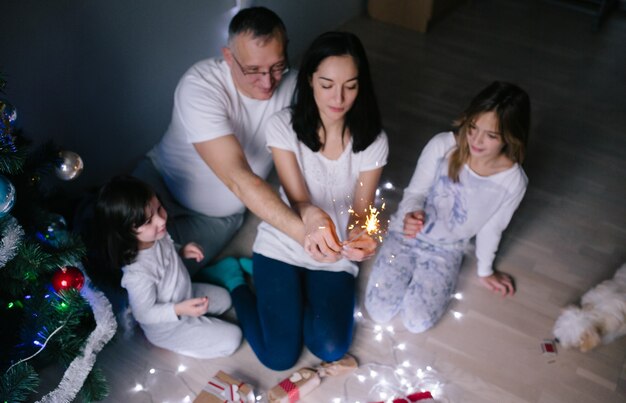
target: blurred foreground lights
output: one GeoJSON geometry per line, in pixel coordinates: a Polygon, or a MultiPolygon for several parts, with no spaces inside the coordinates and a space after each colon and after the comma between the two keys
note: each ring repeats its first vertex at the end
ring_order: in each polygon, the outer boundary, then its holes
{"type": "Polygon", "coordinates": [[[386,330],[390,333],[394,334],[392,333],[394,333],[394,329],[393,326],[389,325],[391,326],[387,326],[386,330]]]}
{"type": "Polygon", "coordinates": [[[406,343],[401,343],[397,345],[397,348],[400,350],[406,350],[406,343]]]}
{"type": "Polygon", "coordinates": [[[374,332],[380,332],[382,331],[382,327],[379,325],[375,325],[374,328],[374,332]]]}
{"type": "Polygon", "coordinates": [[[375,340],[379,342],[382,341],[382,333],[378,333],[377,335],[376,333],[375,340]]]}
{"type": "Polygon", "coordinates": [[[157,371],[153,368],[152,367],[149,371],[150,374],[155,374],[156,372],[157,371]]]}
{"type": "Polygon", "coordinates": [[[403,367],[407,368],[411,366],[410,362],[408,361],[410,360],[405,360],[402,364],[403,367]]]}
{"type": "Polygon", "coordinates": [[[365,382],[366,378],[364,375],[358,375],[357,377],[358,381],[362,383],[365,382]]]}
{"type": "Polygon", "coordinates": [[[178,372],[183,372],[188,368],[182,364],[180,364],[177,369],[178,372]]]}
{"type": "Polygon", "coordinates": [[[361,311],[357,311],[355,314],[355,317],[360,318],[364,317],[363,316],[362,312],[361,311]]]}
{"type": "Polygon", "coordinates": [[[375,378],[379,375],[378,374],[376,371],[372,370],[370,372],[370,376],[371,378],[375,378]]]}
{"type": "Polygon", "coordinates": [[[183,400],[184,403],[186,403],[191,402],[191,398],[188,394],[183,400]]]}
{"type": "Polygon", "coordinates": [[[461,319],[463,316],[463,314],[461,312],[455,311],[450,312],[452,313],[456,320],[457,319],[461,319]]]}
{"type": "Polygon", "coordinates": [[[341,403],[341,398],[336,398],[338,397],[332,399],[333,403],[341,403]]]}
{"type": "Polygon", "coordinates": [[[133,391],[137,392],[145,390],[144,389],[144,387],[140,384],[138,383],[133,389],[133,391]]]}
{"type": "Polygon", "coordinates": [[[453,295],[454,298],[458,300],[462,300],[463,298],[463,297],[462,293],[458,292],[453,295]]]}
{"type": "Polygon", "coordinates": [[[394,185],[390,182],[386,182],[384,185],[384,188],[387,189],[394,189],[394,185]]]}

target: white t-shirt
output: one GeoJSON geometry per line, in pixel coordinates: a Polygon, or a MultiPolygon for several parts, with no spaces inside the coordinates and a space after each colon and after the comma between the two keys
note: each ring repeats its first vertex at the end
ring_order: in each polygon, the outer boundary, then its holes
{"type": "MultiPolygon", "coordinates": [[[[291,110],[285,109],[269,119],[266,129],[268,146],[293,152],[296,158],[310,195],[312,204],[324,210],[333,220],[340,240],[346,239],[349,216],[348,210],[352,206],[359,175],[362,171],[368,171],[383,167],[387,163],[388,147],[387,136],[383,131],[368,148],[358,153],[352,152],[352,140],[349,141],[340,157],[335,160],[328,159],[319,152],[314,152],[298,140],[291,124],[291,110]]],[[[334,263],[320,263],[311,258],[299,243],[265,222],[261,222],[252,250],[256,253],[297,266],[316,270],[345,271],[357,276],[359,266],[348,260],[342,259],[334,263]]],[[[290,204],[281,186],[280,193],[285,203],[290,204]]]]}
{"type": "Polygon", "coordinates": [[[409,212],[421,209],[425,211],[425,221],[423,229],[416,237],[428,242],[441,245],[467,240],[476,235],[476,255],[478,263],[477,267],[479,276],[487,276],[493,273],[492,264],[503,232],[521,201],[526,191],[528,180],[521,166],[516,163],[510,168],[490,176],[481,176],[472,171],[466,163],[459,174],[459,183],[454,183],[448,176],[448,165],[451,152],[457,146],[453,132],[444,132],[433,137],[425,147],[418,161],[417,167],[400,203],[397,213],[391,219],[390,230],[402,232],[404,216],[409,212]]]}
{"type": "Polygon", "coordinates": [[[256,100],[242,95],[235,87],[228,64],[223,59],[207,59],[194,64],[182,77],[176,89],[171,123],[163,138],[148,154],[159,171],[170,191],[182,206],[209,216],[221,217],[243,212],[246,206],[231,192],[206,164],[195,150],[193,144],[218,138],[233,133],[240,143],[253,172],[263,178],[267,177],[272,165],[271,155],[265,147],[265,134],[260,130],[271,115],[289,105],[293,94],[295,83],[295,73],[284,76],[272,97],[268,100],[256,100]]]}

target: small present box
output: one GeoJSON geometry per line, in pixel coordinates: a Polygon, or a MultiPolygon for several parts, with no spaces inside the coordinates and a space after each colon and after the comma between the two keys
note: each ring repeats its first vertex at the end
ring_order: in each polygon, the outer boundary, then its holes
{"type": "Polygon", "coordinates": [[[255,402],[255,397],[251,386],[230,376],[222,371],[219,371],[213,378],[209,380],[203,389],[193,402],[196,403],[251,403],[255,402]]]}
{"type": "Polygon", "coordinates": [[[268,392],[268,399],[270,403],[293,403],[297,402],[304,396],[320,385],[321,380],[316,370],[309,368],[301,368],[290,376],[282,381],[268,392]]]}

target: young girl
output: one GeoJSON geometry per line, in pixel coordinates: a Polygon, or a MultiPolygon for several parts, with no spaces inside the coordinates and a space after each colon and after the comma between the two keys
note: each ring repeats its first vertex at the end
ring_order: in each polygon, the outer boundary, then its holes
{"type": "Polygon", "coordinates": [[[502,82],[494,82],[479,93],[455,123],[454,132],[439,133],[426,145],[418,161],[416,170],[391,223],[389,234],[376,259],[366,290],[365,307],[372,318],[378,322],[387,322],[400,312],[404,324],[409,331],[416,333],[429,329],[441,318],[455,289],[464,251],[469,239],[476,236],[476,251],[478,274],[483,285],[505,296],[514,294],[513,280],[509,275],[493,270],[492,265],[501,236],[522,199],[527,185],[527,178],[521,166],[524,157],[530,121],[530,104],[528,95],[516,85],[502,82]]]}
{"type": "MultiPolygon", "coordinates": [[[[204,314],[220,315],[231,307],[230,295],[223,288],[207,284],[191,283],[189,275],[166,229],[167,214],[154,192],[147,184],[129,176],[121,176],[113,179],[100,190],[96,206],[96,219],[102,231],[102,241],[113,267],[120,267],[123,273],[121,283],[128,293],[129,301],[133,315],[143,330],[148,340],[155,345],[181,354],[198,358],[211,358],[231,355],[241,343],[241,330],[236,326],[204,314]]],[[[202,251],[195,243],[189,243],[180,250],[184,257],[200,261],[203,257],[202,251]]]]}
{"type": "MultiPolygon", "coordinates": [[[[364,49],[358,38],[350,33],[329,32],[319,36],[304,55],[297,81],[293,108],[278,113],[271,118],[265,130],[267,143],[271,151],[280,180],[282,197],[302,218],[306,237],[324,237],[322,229],[333,228],[331,239],[322,239],[321,247],[309,251],[325,262],[314,260],[301,245],[267,223],[260,223],[253,249],[253,274],[256,297],[244,283],[239,272],[222,282],[229,288],[244,335],[262,363],[273,370],[284,370],[293,366],[299,358],[304,343],[313,354],[326,361],[333,361],[342,357],[351,345],[355,296],[355,277],[359,270],[355,263],[374,255],[377,243],[361,231],[349,209],[362,214],[374,200],[376,187],[388,154],[387,137],[381,130],[381,123],[364,49]]],[[[306,240],[302,243],[310,249],[306,240]]]]}

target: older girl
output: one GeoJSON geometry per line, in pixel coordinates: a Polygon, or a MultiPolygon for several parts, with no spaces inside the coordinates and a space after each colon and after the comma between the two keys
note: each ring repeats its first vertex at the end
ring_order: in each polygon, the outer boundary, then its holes
{"type": "Polygon", "coordinates": [[[494,82],[479,93],[455,123],[455,131],[437,134],[424,148],[413,176],[390,226],[390,232],[377,257],[366,290],[365,306],[370,316],[377,322],[387,322],[400,312],[404,324],[409,331],[417,333],[429,329],[441,318],[455,289],[464,251],[470,238],[476,236],[476,251],[478,275],[484,286],[503,295],[514,294],[513,279],[507,274],[495,271],[492,266],[501,236],[522,199],[527,185],[527,178],[521,166],[524,157],[530,121],[530,104],[528,96],[522,89],[510,83],[494,82]]]}

